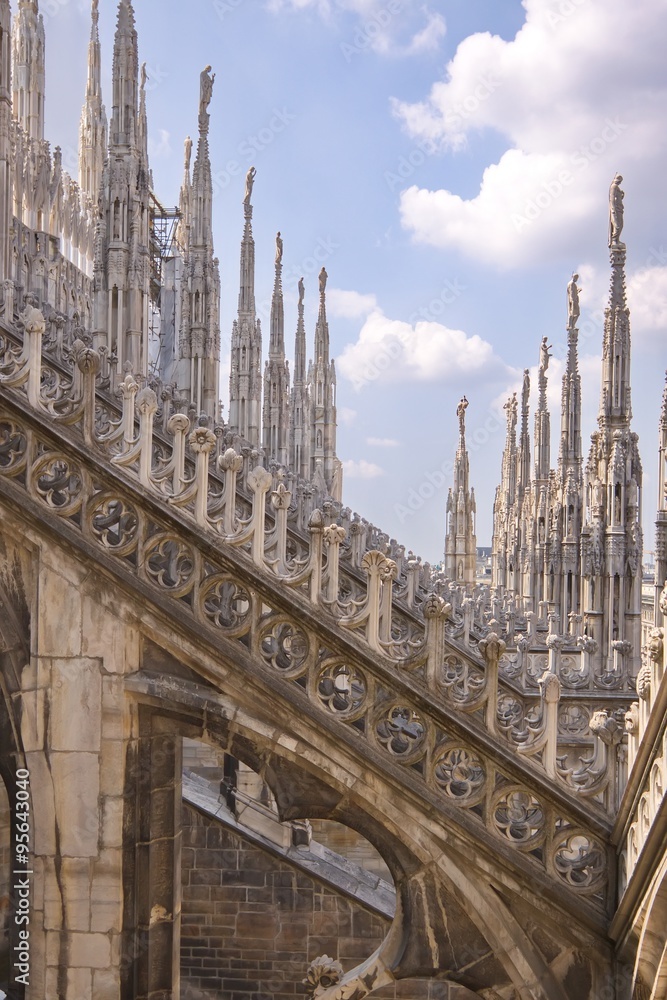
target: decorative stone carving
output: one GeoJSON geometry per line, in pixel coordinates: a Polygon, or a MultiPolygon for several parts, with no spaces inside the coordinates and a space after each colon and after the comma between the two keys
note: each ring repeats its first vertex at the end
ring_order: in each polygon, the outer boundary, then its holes
{"type": "Polygon", "coordinates": [[[649,658],[655,663],[662,664],[664,643],[664,628],[655,628],[651,630],[649,637],[648,650],[649,658]]]}
{"type": "Polygon", "coordinates": [[[526,790],[516,788],[506,792],[497,799],[493,813],[494,824],[503,837],[518,846],[525,848],[532,848],[543,839],[545,818],[543,806],[537,798],[526,790]]]}
{"type": "Polygon", "coordinates": [[[652,669],[649,663],[645,663],[640,670],[636,679],[636,689],[639,696],[642,700],[649,701],[651,690],[652,669]]]}
{"type": "Polygon", "coordinates": [[[424,722],[419,714],[404,705],[397,705],[384,712],[376,726],[376,735],[380,744],[394,756],[401,758],[412,758],[421,751],[425,740],[426,731],[424,722]]]}
{"type": "Polygon", "coordinates": [[[639,730],[639,705],[637,702],[633,702],[625,715],[625,728],[628,733],[634,735],[638,734],[639,730]]]}
{"type": "Polygon", "coordinates": [[[300,671],[304,665],[309,653],[309,645],[306,633],[291,622],[287,621],[279,621],[273,623],[263,631],[260,641],[260,648],[261,654],[266,663],[275,669],[284,672],[300,671]]]}
{"type": "Polygon", "coordinates": [[[459,804],[466,806],[474,805],[479,800],[486,781],[486,773],[482,762],[477,754],[463,747],[447,747],[437,755],[433,768],[433,772],[436,783],[449,798],[453,799],[459,804]]]}
{"type": "Polygon", "coordinates": [[[597,710],[591,717],[589,725],[591,732],[600,738],[603,743],[607,746],[615,746],[619,744],[623,737],[623,729],[614,716],[610,716],[607,710],[597,710]]]}
{"type": "Polygon", "coordinates": [[[333,713],[342,716],[357,715],[359,711],[364,705],[367,693],[367,683],[363,674],[355,668],[351,668],[345,663],[338,662],[325,666],[320,672],[317,684],[317,692],[320,702],[333,713]]]}
{"type": "Polygon", "coordinates": [[[308,995],[314,1000],[327,989],[339,983],[343,976],[343,969],[341,963],[324,954],[314,959],[309,966],[306,978],[302,981],[309,991],[308,995]]]}

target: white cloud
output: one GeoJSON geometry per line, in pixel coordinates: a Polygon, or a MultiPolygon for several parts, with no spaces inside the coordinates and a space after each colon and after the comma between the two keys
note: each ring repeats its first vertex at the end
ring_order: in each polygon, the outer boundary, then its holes
{"type": "Polygon", "coordinates": [[[466,199],[449,190],[429,191],[413,185],[401,197],[402,224],[420,241],[465,252],[472,257],[510,268],[548,257],[568,246],[590,245],[606,234],[606,203],[608,186],[617,169],[623,172],[628,192],[651,183],[658,190],[667,144],[662,126],[667,86],[663,68],[664,6],[659,0],[638,0],[630,18],[625,0],[589,0],[558,5],[549,0],[524,0],[526,22],[513,40],[506,41],[487,32],[474,34],[463,40],[447,67],[446,79],[435,83],[426,99],[416,103],[394,102],[394,111],[412,137],[452,149],[464,147],[478,132],[492,130],[507,140],[507,150],[483,172],[477,195],[466,199]]]}
{"type": "Polygon", "coordinates": [[[348,407],[340,407],[337,411],[338,423],[345,426],[351,426],[355,423],[357,416],[357,411],[348,407]]]}
{"type": "Polygon", "coordinates": [[[433,12],[415,0],[323,0],[267,0],[267,8],[274,13],[316,11],[328,24],[346,14],[354,16],[355,24],[349,36],[341,41],[341,50],[347,62],[351,62],[359,55],[370,50],[380,55],[395,57],[410,57],[437,50],[446,32],[446,21],[440,13],[433,12]]]}
{"type": "Polygon", "coordinates": [[[427,12],[427,22],[425,26],[414,35],[406,49],[406,54],[411,55],[435,51],[439,46],[440,40],[446,35],[446,23],[444,17],[438,13],[427,12]]]}
{"type": "Polygon", "coordinates": [[[366,442],[369,446],[385,448],[392,448],[400,446],[400,442],[394,439],[388,438],[367,437],[366,442]]]}
{"type": "Polygon", "coordinates": [[[385,475],[384,470],[379,466],[364,459],[357,461],[351,460],[342,462],[344,477],[351,479],[365,479],[365,480],[377,478],[385,475]]]}
{"type": "Polygon", "coordinates": [[[375,308],[366,319],[356,342],[346,346],[336,362],[338,369],[357,389],[376,381],[390,382],[403,381],[440,381],[456,385],[462,377],[481,377],[501,374],[507,370],[502,361],[494,354],[492,346],[477,335],[468,336],[463,331],[450,329],[437,322],[419,321],[414,326],[407,322],[388,319],[380,308],[375,308]]]}
{"type": "Polygon", "coordinates": [[[158,129],[159,141],[154,140],[149,137],[148,142],[148,146],[149,156],[153,159],[165,159],[169,157],[172,151],[170,143],[170,132],[164,129],[158,129]]]}
{"type": "Polygon", "coordinates": [[[378,304],[374,294],[363,294],[350,290],[349,291],[332,288],[327,291],[327,310],[330,315],[351,319],[367,316],[378,304]]]}
{"type": "Polygon", "coordinates": [[[667,334],[667,266],[657,267],[647,267],[631,276],[627,284],[627,294],[631,317],[631,323],[633,331],[660,331],[667,334]]]}

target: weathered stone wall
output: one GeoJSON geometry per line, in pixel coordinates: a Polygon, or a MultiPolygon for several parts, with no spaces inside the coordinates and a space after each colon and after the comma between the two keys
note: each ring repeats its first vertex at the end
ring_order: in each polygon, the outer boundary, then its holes
{"type": "Polygon", "coordinates": [[[389,869],[378,851],[363,837],[345,825],[328,820],[316,820],[311,821],[313,839],[357,865],[378,876],[391,885],[393,881],[389,869]]]}
{"type": "Polygon", "coordinates": [[[340,961],[346,971],[370,956],[384,938],[390,922],[306,876],[226,828],[184,805],[182,865],[183,884],[181,946],[182,1000],[209,1000],[223,996],[228,1000],[286,1000],[306,994],[301,982],[312,959],[324,953],[340,961]]]}

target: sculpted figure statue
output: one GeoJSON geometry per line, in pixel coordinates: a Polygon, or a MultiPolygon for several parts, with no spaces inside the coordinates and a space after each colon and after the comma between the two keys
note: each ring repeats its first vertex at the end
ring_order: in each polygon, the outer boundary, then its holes
{"type": "Polygon", "coordinates": [[[540,370],[546,373],[551,355],[550,352],[553,346],[546,343],[548,339],[545,335],[542,339],[540,347],[540,370]]]}
{"type": "Polygon", "coordinates": [[[608,243],[609,247],[619,242],[621,233],[623,228],[623,205],[624,193],[619,186],[623,179],[622,175],[617,174],[614,178],[611,184],[609,194],[609,238],[608,243]]]}
{"type": "Polygon", "coordinates": [[[185,140],[184,147],[184,151],[185,155],[184,160],[185,172],[189,173],[191,161],[192,143],[191,139],[188,135],[185,140]]]}
{"type": "Polygon", "coordinates": [[[141,68],[141,79],[140,86],[142,90],[145,90],[147,79],[148,79],[146,67],[146,62],[143,62],[141,68]]]}
{"type": "Polygon", "coordinates": [[[465,414],[469,404],[468,401],[464,394],[457,407],[456,413],[459,420],[459,424],[460,434],[463,436],[465,432],[465,414]]]}
{"type": "Polygon", "coordinates": [[[324,295],[326,288],[328,274],[323,266],[319,274],[319,287],[320,295],[324,295]]]}
{"type": "Polygon", "coordinates": [[[573,330],[580,315],[579,294],[580,290],[577,286],[577,281],[579,277],[578,273],[573,273],[572,277],[567,287],[568,303],[568,328],[573,330]]]}
{"type": "Polygon", "coordinates": [[[507,412],[508,432],[511,436],[514,434],[516,429],[518,405],[516,392],[511,396],[502,407],[507,412]]]}
{"type": "Polygon", "coordinates": [[[211,66],[209,65],[200,73],[200,97],[199,114],[207,113],[206,112],[212,96],[213,83],[215,78],[215,74],[211,74],[211,66]]]}
{"type": "Polygon", "coordinates": [[[246,174],[245,187],[245,193],[243,202],[245,207],[249,209],[256,172],[256,168],[252,165],[246,174]]]}
{"type": "Polygon", "coordinates": [[[299,305],[302,305],[304,301],[305,293],[304,280],[302,276],[298,283],[299,301],[299,305]]]}
{"type": "Polygon", "coordinates": [[[276,236],[276,245],[275,264],[282,264],[283,252],[283,241],[281,237],[281,233],[279,231],[276,236]]]}

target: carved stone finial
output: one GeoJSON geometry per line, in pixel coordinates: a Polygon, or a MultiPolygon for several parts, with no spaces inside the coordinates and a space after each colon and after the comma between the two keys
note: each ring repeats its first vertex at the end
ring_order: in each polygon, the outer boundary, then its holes
{"type": "Polygon", "coordinates": [[[323,266],[319,274],[319,288],[320,296],[323,297],[325,293],[327,283],[328,275],[325,268],[323,266]]]}
{"type": "Polygon", "coordinates": [[[314,959],[309,966],[306,978],[302,982],[309,990],[309,996],[314,999],[329,988],[339,983],[343,976],[343,969],[341,963],[326,955],[322,955],[314,959]]]}
{"type": "Polygon", "coordinates": [[[299,302],[299,306],[302,306],[304,301],[305,293],[304,279],[301,277],[298,282],[299,302]]]}
{"type": "Polygon", "coordinates": [[[607,710],[599,710],[592,714],[589,724],[590,731],[595,735],[599,737],[604,744],[608,746],[614,746],[619,744],[622,740],[624,731],[614,716],[610,716],[607,710]]]}
{"type": "Polygon", "coordinates": [[[560,700],[561,694],[561,683],[557,675],[551,671],[547,671],[538,679],[538,684],[545,703],[549,704],[556,703],[560,700]]]}
{"type": "Polygon", "coordinates": [[[46,322],[42,312],[32,304],[26,296],[26,305],[23,311],[20,315],[20,319],[24,326],[26,333],[35,333],[43,335],[46,331],[46,322]]]}
{"type": "Polygon", "coordinates": [[[276,235],[276,247],[275,262],[276,266],[280,266],[282,264],[283,252],[283,242],[280,231],[276,235]]]}
{"type": "Polygon", "coordinates": [[[490,665],[497,665],[500,659],[506,650],[506,643],[499,636],[496,632],[490,631],[486,637],[479,642],[479,649],[486,662],[490,665]]]}

